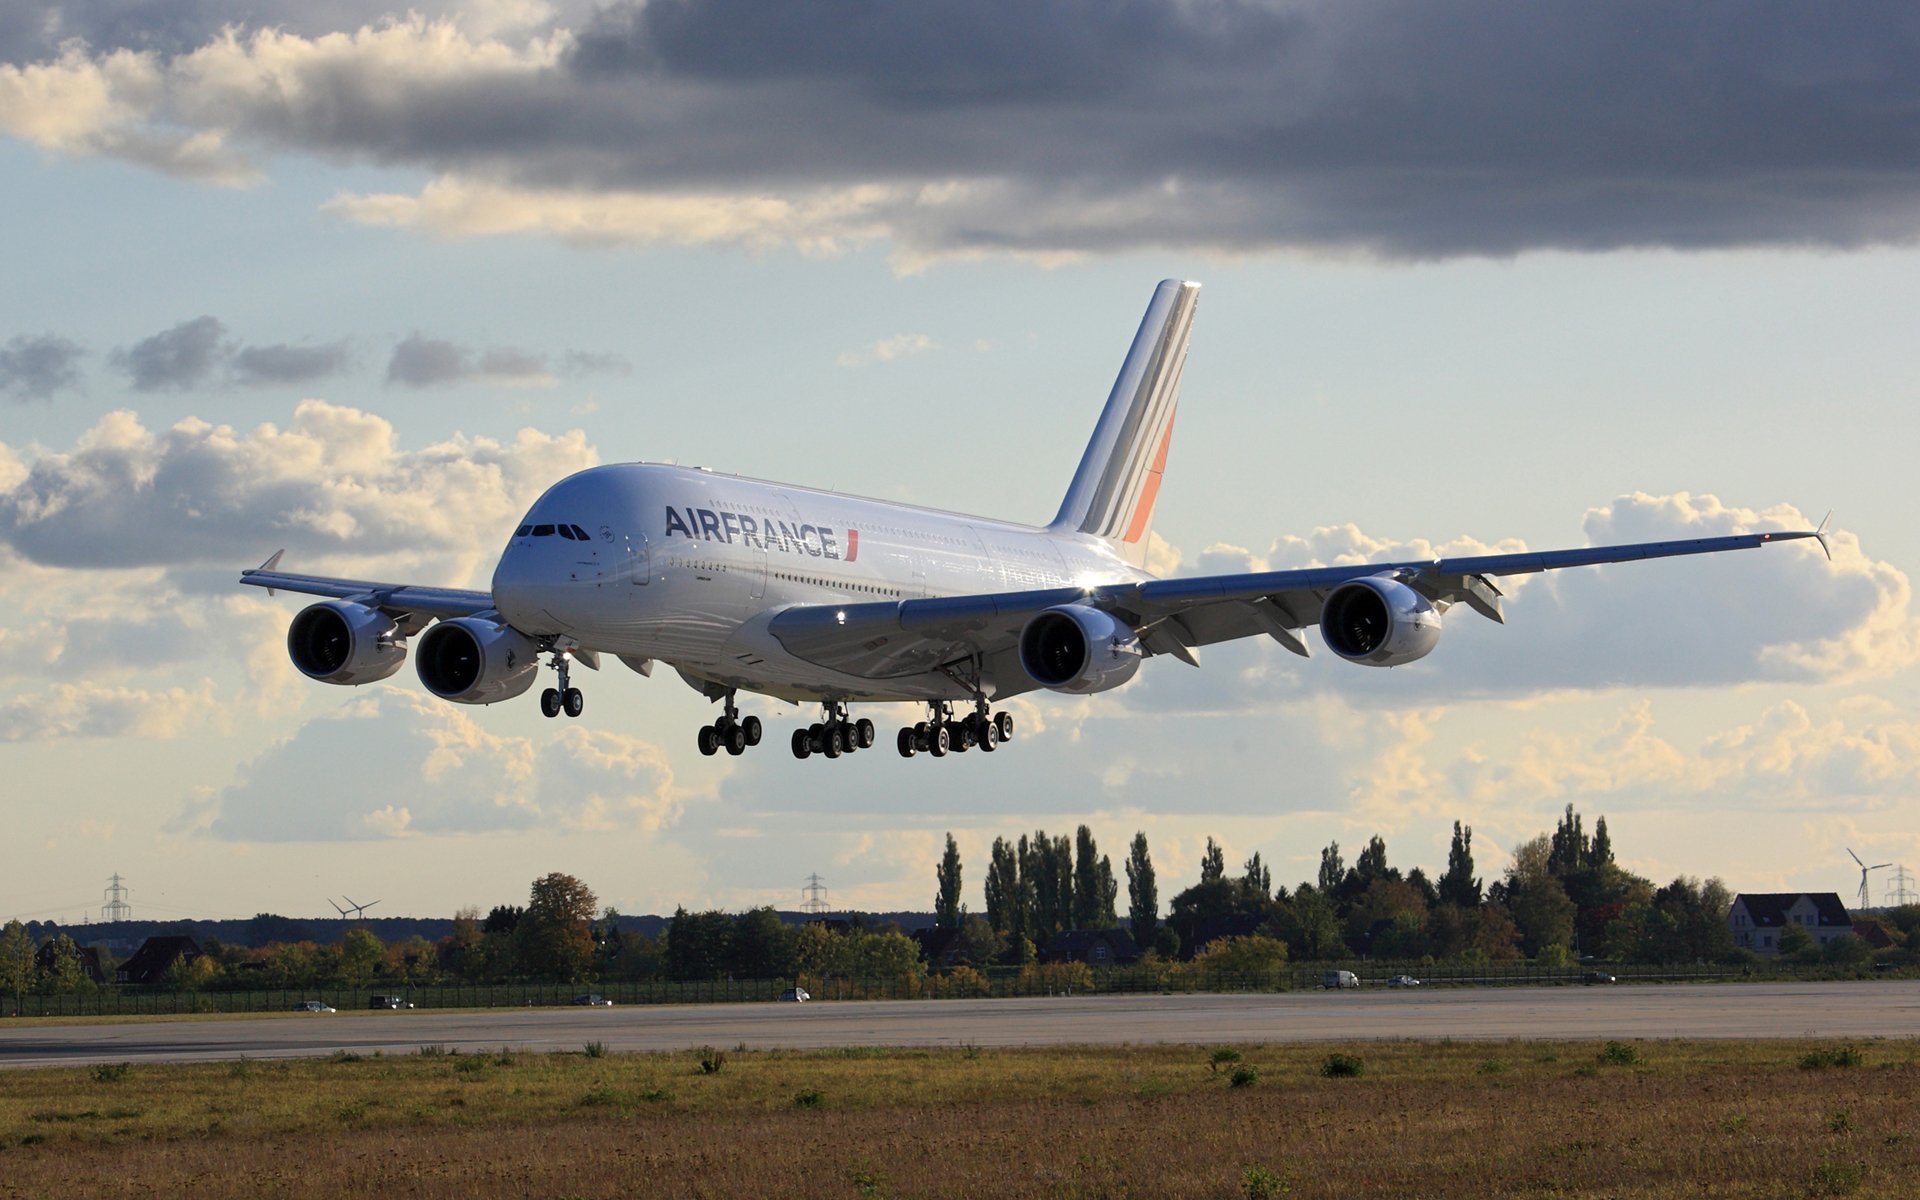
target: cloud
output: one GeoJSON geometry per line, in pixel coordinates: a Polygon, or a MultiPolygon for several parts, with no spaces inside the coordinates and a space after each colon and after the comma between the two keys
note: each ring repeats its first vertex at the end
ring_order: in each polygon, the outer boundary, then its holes
{"type": "Polygon", "coordinates": [[[355,409],[309,399],[298,404],[286,429],[266,423],[245,434],[189,417],[161,434],[147,430],[133,412],[108,413],[66,453],[43,453],[25,463],[25,475],[0,495],[0,543],[33,562],[49,566],[111,568],[236,563],[287,546],[291,562],[349,553],[360,570],[379,562],[460,572],[433,582],[458,582],[496,547],[499,537],[546,486],[596,460],[579,431],[555,436],[524,429],[511,442],[461,436],[418,450],[401,450],[388,421],[355,409]]]}
{"type": "Polygon", "coordinates": [[[179,390],[193,387],[208,381],[233,349],[223,343],[226,327],[213,316],[202,316],[181,323],[137,343],[130,349],[114,351],[113,364],[129,374],[134,388],[140,391],[179,390]]]}
{"type": "Polygon", "coordinates": [[[357,695],[242,766],[236,782],[188,808],[175,823],[229,841],[347,841],[556,828],[578,832],[656,833],[678,822],[682,809],[671,769],[658,747],[620,734],[568,725],[543,741],[496,734],[461,708],[409,691],[381,687],[357,695]],[[286,802],[287,782],[296,779],[318,781],[295,806],[286,802]]]}
{"type": "Polygon", "coordinates": [[[503,386],[555,386],[561,373],[570,376],[630,372],[630,365],[616,355],[568,351],[556,366],[544,355],[507,347],[474,350],[446,340],[429,338],[416,333],[397,344],[390,358],[386,376],[387,382],[417,389],[465,382],[503,386]]]}
{"type": "Polygon", "coordinates": [[[90,681],[77,684],[58,683],[46,690],[14,698],[0,707],[0,743],[42,742],[66,738],[170,738],[203,729],[218,717],[222,709],[211,680],[204,680],[192,689],[177,687],[156,691],[106,686],[90,681]]]}
{"type": "Polygon", "coordinates": [[[936,343],[926,334],[901,334],[880,340],[863,349],[843,352],[837,357],[837,364],[843,367],[862,367],[876,362],[884,363],[928,352],[937,348],[936,343]]]}
{"type": "Polygon", "coordinates": [[[1920,231],[1919,133],[1907,118],[1920,68],[1920,17],[1880,9],[1751,4],[1484,0],[1195,4],[1180,0],[1121,0],[1090,15],[1085,0],[1043,0],[996,6],[941,0],[905,8],[875,0],[797,6],[782,0],[632,0],[583,13],[509,4],[380,22],[351,6],[252,21],[244,5],[215,30],[203,15],[121,12],[95,51],[70,42],[54,57],[0,69],[0,130],[57,153],[111,155],[187,177],[234,184],[260,177],[257,162],[289,154],[431,172],[419,195],[341,195],[331,207],[350,219],[461,237],[533,232],[575,240],[790,246],[820,252],[884,237],[901,265],[989,254],[1041,258],[1166,248],[1238,252],[1307,247],[1412,259],[1627,247],[1852,246],[1911,242],[1920,231]]]}
{"type": "Polygon", "coordinates": [[[309,383],[338,373],[346,368],[351,358],[345,341],[319,346],[268,345],[242,347],[233,354],[231,365],[234,380],[242,385],[255,386],[309,383]]]}
{"type": "Polygon", "coordinates": [[[18,335],[9,339],[0,350],[0,392],[19,400],[48,399],[59,390],[78,388],[80,379],[77,363],[86,353],[79,345],[63,337],[50,333],[37,336],[18,335]]]}

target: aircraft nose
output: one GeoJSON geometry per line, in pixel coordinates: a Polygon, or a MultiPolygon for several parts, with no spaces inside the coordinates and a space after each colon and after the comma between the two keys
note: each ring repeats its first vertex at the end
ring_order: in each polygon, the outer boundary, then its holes
{"type": "Polygon", "coordinates": [[[525,632],[539,632],[542,625],[550,623],[546,610],[551,608],[556,588],[551,572],[540,571],[535,560],[538,556],[525,547],[510,545],[498,560],[492,582],[492,596],[496,608],[509,623],[525,632]]]}

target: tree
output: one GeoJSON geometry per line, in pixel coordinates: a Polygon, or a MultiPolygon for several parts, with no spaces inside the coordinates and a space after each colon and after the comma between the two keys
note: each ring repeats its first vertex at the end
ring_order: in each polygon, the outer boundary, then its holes
{"type": "Polygon", "coordinates": [[[1001,934],[1020,931],[1021,925],[1017,909],[1020,889],[1019,876],[1019,860],[1014,848],[1002,838],[996,837],[993,844],[985,886],[986,920],[994,932],[1001,934]]]}
{"type": "Polygon", "coordinates": [[[1302,883],[1282,911],[1278,922],[1283,940],[1291,947],[1298,958],[1309,961],[1327,961],[1344,957],[1347,952],[1336,911],[1328,894],[1310,884],[1302,883]]]}
{"type": "Polygon", "coordinates": [[[1159,921],[1156,880],[1145,831],[1139,831],[1133,840],[1126,865],[1129,891],[1129,925],[1134,940],[1143,950],[1152,945],[1159,921]]]}
{"type": "Polygon", "coordinates": [[[959,929],[960,921],[962,876],[960,855],[954,838],[950,832],[946,836],[945,851],[937,871],[938,889],[935,910],[937,928],[959,929]]]}
{"type": "Polygon", "coordinates": [[[1283,982],[1289,947],[1282,941],[1262,935],[1249,936],[1220,938],[1210,942],[1203,951],[1177,970],[1175,978],[1182,983],[1210,989],[1233,987],[1274,988],[1283,982]]]}
{"type": "Polygon", "coordinates": [[[1790,923],[1783,928],[1780,938],[1778,958],[1783,961],[1799,965],[1809,965],[1820,961],[1820,949],[1809,932],[1800,924],[1790,923]]]}
{"type": "Polygon", "coordinates": [[[355,987],[364,986],[371,980],[376,969],[385,957],[386,947],[379,937],[363,927],[355,927],[347,931],[342,938],[339,951],[339,977],[342,984],[355,987]]]}
{"type": "Polygon", "coordinates": [[[1095,911],[1095,927],[1105,929],[1117,926],[1116,905],[1118,886],[1108,855],[1101,855],[1096,874],[1097,903],[1095,911]]]}
{"type": "Polygon", "coordinates": [[[1516,881],[1511,885],[1509,909],[1519,932],[1523,949],[1530,956],[1535,956],[1550,945],[1570,946],[1573,940],[1575,908],[1558,879],[1550,875],[1540,875],[1521,881],[1516,881]]]}
{"type": "Polygon", "coordinates": [[[579,983],[589,980],[594,959],[594,945],[590,928],[599,908],[597,898],[587,884],[565,873],[552,873],[537,880],[531,885],[529,903],[513,934],[522,963],[533,974],[567,983],[579,983]]]}
{"type": "Polygon", "coordinates": [[[1453,836],[1449,851],[1447,871],[1438,884],[1438,898],[1443,903],[1468,908],[1477,908],[1482,901],[1482,881],[1474,875],[1474,862],[1471,849],[1472,829],[1455,820],[1453,828],[1453,836]]]}
{"type": "Polygon", "coordinates": [[[1273,890],[1270,870],[1264,865],[1260,852],[1256,851],[1243,865],[1243,874],[1241,886],[1251,894],[1263,899],[1270,897],[1273,890]]]}
{"type": "Polygon", "coordinates": [[[1597,819],[1589,851],[1589,862],[1596,867],[1610,866],[1615,862],[1605,817],[1601,816],[1597,819]]]}
{"type": "Polygon", "coordinates": [[[1206,849],[1201,862],[1200,880],[1202,884],[1225,879],[1224,852],[1213,838],[1209,836],[1206,849]]]}
{"type": "Polygon", "coordinates": [[[725,973],[735,978],[764,979],[784,978],[792,974],[795,961],[792,930],[772,907],[765,906],[742,913],[732,921],[733,929],[722,960],[725,973]]]}
{"type": "Polygon", "coordinates": [[[1088,826],[1081,824],[1076,831],[1073,875],[1072,928],[1089,929],[1105,927],[1106,922],[1102,921],[1104,904],[1101,892],[1100,865],[1095,841],[1088,826]]]}
{"type": "Polygon", "coordinates": [[[46,994],[70,994],[88,989],[88,983],[77,944],[66,933],[58,933],[40,948],[47,953],[47,962],[37,972],[36,989],[46,994]]]}
{"type": "Polygon", "coordinates": [[[959,930],[960,960],[970,966],[983,967],[992,963],[1003,952],[1003,940],[990,926],[987,922],[978,916],[969,914],[963,917],[959,930]]]}
{"type": "MultiPolygon", "coordinates": [[[[735,922],[728,914],[715,910],[691,914],[681,906],[676,910],[665,931],[667,972],[675,980],[720,979],[731,959],[735,922]]],[[[825,926],[807,926],[824,931],[825,926]]]]}
{"type": "Polygon", "coordinates": [[[12,994],[16,1013],[19,1009],[21,998],[34,982],[34,960],[36,949],[33,939],[21,922],[16,919],[8,921],[0,931],[0,993],[12,994]]]}
{"type": "Polygon", "coordinates": [[[1345,879],[1346,869],[1337,840],[1322,850],[1317,882],[1317,891],[1330,900],[1341,886],[1345,879]]]}
{"type": "Polygon", "coordinates": [[[1571,803],[1567,803],[1563,818],[1558,824],[1551,840],[1548,870],[1556,876],[1569,874],[1586,868],[1591,856],[1591,847],[1582,827],[1582,819],[1571,803]]]}

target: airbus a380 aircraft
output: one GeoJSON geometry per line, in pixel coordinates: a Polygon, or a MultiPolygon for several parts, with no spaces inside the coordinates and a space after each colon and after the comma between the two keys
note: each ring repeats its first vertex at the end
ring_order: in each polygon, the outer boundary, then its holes
{"type": "Polygon", "coordinates": [[[993,702],[1039,688],[1090,694],[1126,684],[1146,658],[1163,655],[1197,666],[1200,646],[1262,634],[1302,657],[1310,653],[1304,629],[1317,625],[1325,645],[1345,661],[1382,668],[1412,662],[1435,649],[1446,610],[1459,603],[1494,621],[1503,620],[1495,577],[1584,565],[1758,547],[1771,541],[1824,537],[1826,528],[1595,548],[1155,580],[1144,568],[1149,528],[1165,466],[1199,285],[1170,279],[1158,286],[1056,518],[1042,528],[647,462],[588,468],[549,487],[513,532],[485,592],[281,573],[278,553],[241,583],[326,597],[292,619],[287,642],[294,665],[316,681],[357,686],[394,675],[417,636],[417,676],[433,695],[460,704],[493,704],[529,691],[546,656],[559,679],[540,696],[544,715],[579,717],[584,703],[568,669],[612,655],[645,676],[663,662],[724,711],[697,736],[701,752],[739,754],[762,739],[759,718],[737,714],[738,690],[822,705],[822,720],[792,732],[793,755],[835,757],[874,745],[874,723],[848,716],[851,702],[925,702],[929,718],[897,732],[900,755],[994,749],[1013,734],[1010,713],[992,713],[993,702]]]}

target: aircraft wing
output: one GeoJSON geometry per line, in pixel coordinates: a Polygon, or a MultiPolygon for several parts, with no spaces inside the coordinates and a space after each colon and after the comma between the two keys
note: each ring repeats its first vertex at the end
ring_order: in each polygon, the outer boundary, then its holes
{"type": "Polygon", "coordinates": [[[1310,653],[1300,630],[1318,623],[1322,601],[1337,586],[1360,577],[1390,575],[1435,602],[1464,603],[1489,619],[1504,621],[1494,577],[1581,566],[1756,548],[1772,542],[1816,538],[1826,547],[1824,526],[1820,530],[1755,533],[1693,540],[1182,578],[1084,588],[1062,588],[858,604],[799,606],[774,616],[769,629],[789,653],[820,666],[868,678],[902,678],[979,658],[987,667],[986,674],[1008,684],[998,694],[1029,690],[1034,684],[1010,679],[1005,666],[1022,675],[1015,659],[1019,634],[1033,615],[1059,604],[1081,604],[1107,611],[1136,625],[1148,649],[1197,665],[1196,647],[1264,633],[1302,657],[1310,653]]]}
{"type": "Polygon", "coordinates": [[[395,616],[409,613],[423,619],[467,616],[492,610],[494,603],[490,592],[355,580],[287,573],[274,569],[280,556],[277,552],[262,568],[243,571],[240,578],[242,584],[323,597],[354,600],[395,616]]]}

